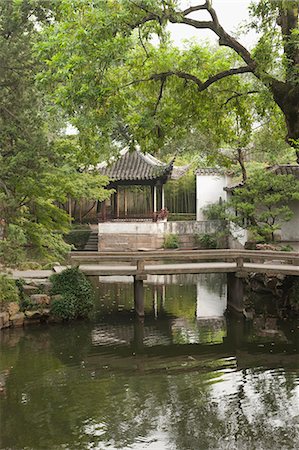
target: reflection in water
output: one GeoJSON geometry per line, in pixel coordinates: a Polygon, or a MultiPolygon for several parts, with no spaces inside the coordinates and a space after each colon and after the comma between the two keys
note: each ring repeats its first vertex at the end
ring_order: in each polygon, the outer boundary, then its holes
{"type": "Polygon", "coordinates": [[[206,274],[200,276],[200,279],[197,283],[197,299],[196,316],[199,320],[201,318],[218,317],[223,317],[227,306],[227,286],[225,280],[226,274],[206,274]]]}
{"type": "Polygon", "coordinates": [[[184,279],[175,279],[175,284],[148,285],[146,291],[146,316],[144,322],[135,320],[132,310],[132,286],[128,284],[99,285],[96,316],[93,322],[79,322],[68,325],[44,326],[22,330],[7,330],[0,335],[0,381],[2,388],[0,395],[0,449],[148,449],[152,450],[261,449],[297,449],[299,440],[299,396],[298,323],[276,322],[277,333],[272,333],[271,339],[253,325],[222,315],[226,288],[218,276],[188,279],[189,285],[184,285],[184,279]]]}
{"type": "MultiPolygon", "coordinates": [[[[199,275],[152,276],[148,278],[145,293],[145,309],[147,317],[157,318],[168,317],[170,329],[151,332],[146,329],[145,342],[154,344],[158,343],[167,345],[171,342],[182,343],[204,343],[221,342],[226,335],[226,322],[224,317],[227,301],[226,274],[201,274],[199,275]]],[[[104,283],[99,285],[99,318],[111,313],[115,309],[123,313],[133,312],[133,294],[132,279],[130,284],[130,277],[106,277],[111,279],[115,284],[104,283]]],[[[112,335],[111,339],[117,339],[118,343],[129,341],[112,335]]],[[[97,340],[99,343],[99,333],[97,332],[97,340]]],[[[104,281],[105,277],[101,277],[100,282],[104,281]]],[[[157,329],[157,321],[153,325],[157,329]]]]}

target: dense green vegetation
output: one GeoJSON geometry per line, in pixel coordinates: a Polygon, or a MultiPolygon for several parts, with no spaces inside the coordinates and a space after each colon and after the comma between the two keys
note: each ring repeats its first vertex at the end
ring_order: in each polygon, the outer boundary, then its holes
{"type": "Polygon", "coordinates": [[[0,72],[0,135],[1,139],[0,154],[0,215],[1,221],[0,262],[10,265],[18,265],[27,258],[33,259],[37,258],[43,261],[61,259],[69,248],[62,239],[62,234],[66,232],[69,226],[69,216],[57,204],[66,203],[69,197],[78,198],[85,196],[98,199],[104,198],[106,194],[103,189],[106,181],[96,174],[78,171],[84,160],[80,145],[79,138],[67,138],[61,133],[66,121],[61,121],[60,112],[41,89],[37,86],[36,79],[43,67],[33,48],[40,42],[40,30],[48,26],[54,15],[57,3],[40,0],[36,1],[24,0],[16,2],[0,2],[0,57],[1,61],[0,72]]]}
{"type": "Polygon", "coordinates": [[[53,90],[53,98],[67,111],[90,145],[105,145],[113,136],[130,143],[138,142],[145,149],[156,149],[165,144],[172,145],[188,136],[190,132],[200,132],[212,150],[224,143],[244,146],[255,120],[263,118],[285,123],[284,128],[289,140],[299,139],[298,80],[298,5],[296,1],[274,0],[262,0],[253,2],[249,27],[254,28],[260,36],[257,46],[251,52],[225,31],[210,1],[184,9],[181,0],[158,0],[93,2],[64,0],[60,3],[58,20],[47,29],[41,49],[41,55],[47,66],[43,77],[53,90]],[[220,48],[191,42],[182,49],[176,48],[172,43],[166,26],[171,23],[180,23],[197,29],[208,28],[219,37],[220,48]],[[194,13],[204,11],[210,20],[199,20],[194,13]]]}
{"type": "Polygon", "coordinates": [[[0,311],[1,311],[6,308],[7,303],[14,302],[19,302],[19,293],[15,280],[9,278],[5,275],[0,275],[0,311]]]}
{"type": "Polygon", "coordinates": [[[82,226],[77,226],[72,228],[64,237],[65,242],[70,245],[72,245],[74,249],[79,250],[83,250],[86,244],[91,233],[91,231],[88,225],[80,225],[82,226]]]}
{"type": "Polygon", "coordinates": [[[51,294],[58,297],[53,300],[51,304],[51,314],[61,319],[67,320],[86,317],[93,307],[93,291],[92,286],[84,274],[77,268],[69,268],[58,274],[53,275],[50,279],[52,283],[51,294]]]}
{"type": "Polygon", "coordinates": [[[203,234],[199,234],[195,235],[195,245],[197,245],[204,249],[216,249],[217,247],[217,236],[215,233],[211,234],[205,233],[203,234]]]}
{"type": "Polygon", "coordinates": [[[294,213],[290,206],[290,201],[299,200],[299,181],[292,175],[274,175],[272,171],[267,169],[263,166],[252,164],[249,168],[246,183],[241,183],[236,186],[228,202],[219,204],[218,203],[209,205],[204,212],[207,219],[212,220],[218,219],[221,220],[225,219],[229,220],[237,225],[250,231],[251,238],[259,242],[270,242],[275,240],[275,233],[280,230],[282,224],[292,218],[294,213]]]}
{"type": "Polygon", "coordinates": [[[177,234],[173,233],[169,233],[164,236],[164,240],[163,247],[166,249],[174,249],[179,248],[179,237],[177,234]]]}
{"type": "MultiPolygon", "coordinates": [[[[123,144],[132,147],[139,143],[143,151],[149,151],[168,161],[175,155],[177,164],[191,164],[191,168],[215,164],[231,168],[246,181],[247,175],[246,161],[251,160],[272,164],[294,162],[298,153],[299,125],[299,81],[298,1],[272,0],[255,0],[250,8],[251,18],[246,31],[254,27],[259,37],[256,47],[250,51],[224,30],[210,1],[184,9],[180,0],[108,0],[62,0],[58,2],[46,0],[19,0],[0,2],[0,138],[0,263],[11,266],[20,264],[29,259],[43,262],[61,260],[70,248],[61,238],[69,231],[70,219],[67,210],[70,199],[102,200],[110,194],[103,188],[108,181],[92,169],[93,165],[116,153],[123,144]],[[192,41],[179,48],[172,43],[168,24],[182,23],[195,29],[208,28],[219,37],[220,46],[192,41]],[[78,133],[71,136],[64,133],[71,123],[78,133]],[[205,11],[210,20],[203,20],[192,14],[205,11]]],[[[193,188],[194,179],[188,178],[172,185],[172,211],[191,213],[194,207],[194,198],[186,192],[193,188]]],[[[275,218],[274,229],[263,230],[262,234],[272,234],[278,222],[275,218]]],[[[280,212],[281,220],[287,220],[290,214],[280,212]]]]}

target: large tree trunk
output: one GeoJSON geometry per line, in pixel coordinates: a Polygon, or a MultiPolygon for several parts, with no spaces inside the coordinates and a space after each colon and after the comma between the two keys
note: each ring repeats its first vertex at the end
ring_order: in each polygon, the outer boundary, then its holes
{"type": "Polygon", "coordinates": [[[292,145],[296,148],[297,161],[299,164],[299,85],[294,85],[290,83],[286,83],[275,80],[272,84],[271,87],[275,102],[276,102],[281,109],[284,115],[287,128],[287,139],[288,143],[292,145]],[[297,143],[293,141],[298,141],[297,143]]]}

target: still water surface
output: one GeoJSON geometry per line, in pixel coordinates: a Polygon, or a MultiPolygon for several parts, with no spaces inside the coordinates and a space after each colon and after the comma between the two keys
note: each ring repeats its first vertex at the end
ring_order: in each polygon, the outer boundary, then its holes
{"type": "Polygon", "coordinates": [[[225,278],[218,274],[193,277],[154,279],[155,284],[146,286],[146,317],[144,323],[136,321],[132,312],[132,285],[121,283],[99,284],[94,280],[97,296],[95,317],[89,322],[32,327],[21,330],[7,330],[0,335],[1,354],[0,365],[0,449],[124,449],[141,450],[272,449],[299,449],[299,322],[280,322],[266,314],[251,323],[224,314],[226,303],[226,289],[225,278]]]}

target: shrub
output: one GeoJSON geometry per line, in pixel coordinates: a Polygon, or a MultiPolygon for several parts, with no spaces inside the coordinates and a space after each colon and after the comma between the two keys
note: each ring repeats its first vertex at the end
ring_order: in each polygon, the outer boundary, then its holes
{"type": "Polygon", "coordinates": [[[286,245],[280,247],[279,250],[280,251],[290,252],[294,251],[294,249],[290,244],[286,244],[286,245]]]}
{"type": "Polygon", "coordinates": [[[52,282],[51,295],[55,295],[59,294],[61,298],[53,300],[51,304],[51,313],[55,316],[65,320],[87,317],[93,306],[93,289],[91,284],[83,273],[77,268],[69,268],[58,274],[56,274],[50,277],[50,281],[52,282]]]}
{"type": "Polygon", "coordinates": [[[172,249],[179,248],[179,240],[178,235],[173,233],[169,233],[164,236],[164,242],[163,247],[167,249],[172,249]]]}
{"type": "Polygon", "coordinates": [[[15,280],[9,278],[5,275],[0,275],[0,308],[1,310],[5,309],[5,304],[11,302],[19,302],[19,293],[15,280]]]}
{"type": "Polygon", "coordinates": [[[77,250],[83,250],[86,244],[91,233],[91,231],[89,227],[87,228],[89,229],[74,229],[64,236],[64,239],[67,244],[71,245],[77,250]]]}
{"type": "Polygon", "coordinates": [[[201,248],[206,249],[216,249],[217,247],[217,238],[216,234],[210,234],[206,233],[204,234],[197,234],[194,236],[195,242],[195,244],[200,246],[201,248]]]}
{"type": "Polygon", "coordinates": [[[63,320],[68,320],[75,319],[77,316],[77,308],[76,306],[77,300],[75,296],[71,294],[67,294],[69,295],[62,295],[60,300],[54,300],[51,305],[51,312],[54,316],[59,318],[63,320]]]}
{"type": "Polygon", "coordinates": [[[218,203],[213,203],[206,206],[202,211],[207,221],[208,220],[226,220],[227,218],[226,204],[222,202],[216,202],[218,203]]]}

